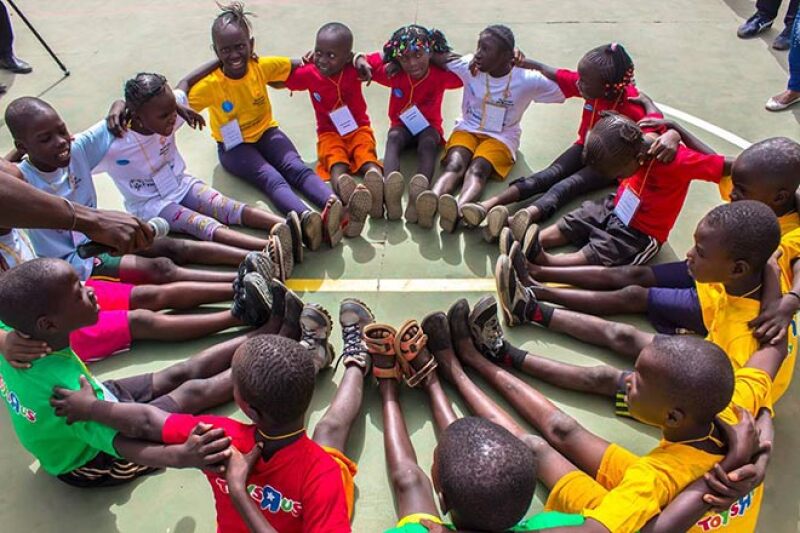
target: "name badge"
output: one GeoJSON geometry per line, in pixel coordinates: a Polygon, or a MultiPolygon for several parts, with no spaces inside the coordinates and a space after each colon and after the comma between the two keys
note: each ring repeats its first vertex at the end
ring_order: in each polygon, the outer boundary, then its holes
{"type": "Polygon", "coordinates": [[[400,119],[412,135],[416,136],[419,133],[431,125],[416,105],[413,105],[399,115],[400,119]]]}
{"type": "Polygon", "coordinates": [[[162,198],[168,198],[174,194],[177,190],[179,185],[178,180],[169,164],[164,164],[155,174],[152,178],[159,193],[162,198]]]}
{"type": "Polygon", "coordinates": [[[329,113],[329,115],[337,131],[341,136],[345,136],[354,131],[358,128],[356,121],[348,106],[345,105],[338,108],[329,113]]]}
{"type": "Polygon", "coordinates": [[[233,119],[220,127],[220,132],[223,138],[223,142],[225,150],[230,150],[243,143],[244,141],[239,124],[238,119],[233,119]]]}
{"type": "Polygon", "coordinates": [[[625,187],[614,209],[615,215],[627,226],[629,225],[640,205],[640,197],[629,187],[625,187]]]}
{"type": "Polygon", "coordinates": [[[486,131],[499,133],[503,130],[507,109],[503,106],[487,102],[484,107],[484,113],[482,129],[486,131]]]}

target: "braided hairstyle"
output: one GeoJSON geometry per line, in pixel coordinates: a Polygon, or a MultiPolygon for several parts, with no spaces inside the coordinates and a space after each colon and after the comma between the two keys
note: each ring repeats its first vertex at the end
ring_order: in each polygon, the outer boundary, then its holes
{"type": "Polygon", "coordinates": [[[600,72],[605,83],[605,98],[610,99],[616,98],[627,86],[635,84],[634,77],[634,63],[624,47],[618,43],[611,43],[593,49],[586,53],[583,59],[596,67],[600,72]]]}
{"type": "Polygon", "coordinates": [[[124,95],[127,108],[131,110],[137,110],[153,98],[163,93],[168,84],[166,78],[162,75],[154,73],[139,73],[134,78],[130,79],[125,83],[124,90],[124,95]]]}
{"type": "Polygon", "coordinates": [[[498,40],[507,52],[513,54],[515,47],[515,37],[511,29],[505,25],[495,24],[496,25],[491,25],[485,28],[481,33],[485,33],[493,36],[498,40]]]}
{"type": "Polygon", "coordinates": [[[601,113],[601,118],[594,126],[587,137],[584,147],[583,157],[585,165],[601,170],[620,167],[638,158],[644,145],[644,136],[642,131],[636,123],[629,118],[616,112],[606,111],[601,113]]]}
{"type": "Polygon", "coordinates": [[[249,35],[251,31],[252,27],[249,16],[257,16],[252,12],[245,10],[244,2],[238,1],[234,1],[229,4],[224,4],[216,3],[220,10],[212,25],[212,38],[215,30],[231,24],[237,25],[249,35]]]}
{"type": "Polygon", "coordinates": [[[413,24],[397,29],[383,47],[383,63],[397,62],[398,57],[408,52],[414,52],[418,50],[422,50],[429,54],[436,53],[446,53],[452,50],[447,41],[446,37],[440,30],[434,29],[428,29],[421,25],[413,24]]]}

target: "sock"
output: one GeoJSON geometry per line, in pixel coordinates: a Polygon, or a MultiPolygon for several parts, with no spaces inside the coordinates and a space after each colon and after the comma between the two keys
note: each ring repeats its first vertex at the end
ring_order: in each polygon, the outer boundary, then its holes
{"type": "Polygon", "coordinates": [[[506,366],[510,366],[516,369],[520,369],[527,352],[512,345],[507,341],[504,341],[503,346],[504,355],[503,360],[503,364],[506,366]]]}
{"type": "Polygon", "coordinates": [[[539,324],[545,327],[548,327],[553,315],[555,308],[548,304],[537,301],[532,307],[534,308],[527,314],[531,322],[539,324]]]}

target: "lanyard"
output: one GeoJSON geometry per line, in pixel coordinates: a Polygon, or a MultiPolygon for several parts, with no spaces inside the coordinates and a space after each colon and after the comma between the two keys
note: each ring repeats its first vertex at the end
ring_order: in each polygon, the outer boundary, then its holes
{"type": "Polygon", "coordinates": [[[421,79],[414,83],[410,76],[406,71],[406,73],[410,87],[408,103],[402,108],[401,113],[405,111],[413,105],[413,97],[415,88],[421,84],[427,79],[430,74],[430,67],[425,75],[421,79]]]}
{"type": "Polygon", "coordinates": [[[650,172],[655,161],[655,159],[652,159],[649,163],[638,192],[635,192],[635,193],[637,197],[641,197],[641,195],[645,187],[647,179],[648,179],[650,172]]]}
{"type": "MultiPolygon", "coordinates": [[[[595,99],[594,102],[592,114],[588,130],[594,127],[595,123],[596,116],[597,110],[597,103],[599,99],[595,99]]],[[[616,111],[619,104],[620,104],[623,94],[621,91],[611,109],[612,111],[616,111]]]]}
{"type": "Polygon", "coordinates": [[[344,72],[344,68],[340,73],[337,81],[333,81],[331,78],[327,77],[325,78],[336,87],[337,93],[337,100],[334,105],[332,110],[335,110],[344,105],[341,90],[341,82],[344,72]]]}
{"type": "Polygon", "coordinates": [[[681,444],[685,445],[689,444],[702,442],[706,441],[710,441],[721,448],[725,447],[724,443],[719,439],[713,436],[716,426],[714,422],[711,422],[710,431],[706,436],[694,439],[673,442],[673,444],[681,444]]]}
{"type": "MultiPolygon", "coordinates": [[[[139,139],[137,135],[134,135],[134,139],[144,158],[150,168],[151,172],[151,178],[156,174],[157,170],[152,163],[142,143],[139,139]]],[[[165,138],[160,136],[160,140],[165,138]]],[[[131,132],[134,133],[136,132],[131,132]]]]}
{"type": "MultiPolygon", "coordinates": [[[[481,119],[479,127],[483,130],[484,126],[486,113],[486,108],[489,103],[491,94],[490,91],[489,74],[485,73],[485,92],[482,103],[481,119]]],[[[510,96],[510,84],[512,80],[513,68],[512,68],[508,75],[508,79],[503,94],[503,98],[507,100],[510,96]]]]}

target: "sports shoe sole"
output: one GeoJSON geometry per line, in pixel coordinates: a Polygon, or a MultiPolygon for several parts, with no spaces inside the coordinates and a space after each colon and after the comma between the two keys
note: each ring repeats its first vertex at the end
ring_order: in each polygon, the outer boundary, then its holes
{"type": "Polygon", "coordinates": [[[344,236],[351,238],[356,237],[360,235],[363,229],[372,204],[372,199],[370,191],[364,185],[358,185],[350,197],[349,202],[346,208],[348,222],[344,229],[344,236]]]}
{"type": "Polygon", "coordinates": [[[531,277],[527,267],[527,262],[522,253],[520,244],[518,241],[514,241],[514,243],[507,254],[511,263],[513,269],[516,275],[519,280],[529,279],[531,277]]]}
{"type": "Polygon", "coordinates": [[[449,233],[453,233],[457,225],[459,218],[459,210],[457,200],[451,195],[446,194],[439,197],[438,207],[439,217],[439,224],[442,230],[449,233]]]}
{"type": "Polygon", "coordinates": [[[531,223],[531,216],[524,208],[513,215],[510,225],[515,240],[522,242],[524,238],[525,232],[531,223]]]}
{"type": "Polygon", "coordinates": [[[322,327],[324,331],[324,336],[321,343],[325,349],[324,359],[321,363],[320,370],[326,369],[330,367],[335,357],[334,349],[329,340],[332,330],[332,319],[328,311],[320,305],[315,303],[307,303],[304,306],[300,316],[300,325],[302,330],[322,327]],[[304,319],[310,321],[310,326],[304,327],[304,319]],[[311,315],[315,315],[321,319],[322,324],[311,315]]]}
{"type": "Polygon", "coordinates": [[[539,239],[540,229],[537,224],[531,224],[526,231],[523,240],[521,241],[522,245],[521,251],[526,259],[531,262],[535,262],[542,249],[541,244],[539,239]]]}
{"type": "MultiPolygon", "coordinates": [[[[244,277],[249,273],[254,272],[260,275],[266,280],[270,280],[279,274],[275,271],[279,269],[274,263],[269,253],[266,249],[262,252],[252,251],[247,254],[243,262],[244,270],[240,272],[240,277],[244,277]]],[[[270,244],[269,242],[266,247],[269,248],[270,244]]]]}
{"type": "Polygon", "coordinates": [[[366,303],[361,300],[356,298],[349,297],[343,299],[340,303],[340,315],[339,322],[341,327],[345,327],[348,325],[343,323],[341,317],[342,312],[342,308],[347,304],[353,304],[364,309],[369,316],[369,320],[368,323],[374,322],[375,319],[374,314],[366,303]]]}
{"type": "Polygon", "coordinates": [[[509,281],[511,274],[511,267],[509,258],[505,255],[501,255],[497,261],[495,269],[495,279],[499,302],[501,307],[504,319],[506,323],[509,327],[513,327],[518,324],[517,320],[513,317],[511,310],[511,299],[514,296],[510,294],[510,285],[509,281]]]}
{"type": "Polygon", "coordinates": [[[301,219],[301,224],[304,243],[311,251],[315,251],[319,249],[322,243],[323,237],[323,226],[322,219],[319,213],[312,211],[307,211],[301,219]]]}
{"type": "Polygon", "coordinates": [[[251,272],[246,275],[243,280],[243,289],[245,293],[245,314],[249,313],[253,301],[267,311],[266,316],[269,317],[271,313],[272,301],[270,286],[270,282],[255,272],[251,272]]]}
{"type": "Polygon", "coordinates": [[[498,242],[498,244],[500,255],[508,255],[515,241],[512,233],[511,229],[506,227],[501,232],[498,242]]]}
{"type": "Polygon", "coordinates": [[[486,219],[487,219],[487,234],[490,240],[490,242],[498,238],[503,228],[507,226],[508,222],[508,209],[504,206],[496,206],[488,212],[486,219]]]}
{"type": "Polygon", "coordinates": [[[286,218],[286,223],[289,228],[291,236],[292,252],[293,258],[295,263],[302,263],[304,258],[303,254],[302,231],[302,227],[299,216],[295,211],[290,211],[286,218]]]}
{"type": "Polygon", "coordinates": [[[270,236],[275,238],[278,242],[282,253],[282,261],[285,277],[284,279],[290,278],[294,267],[294,262],[292,240],[291,230],[286,223],[279,223],[272,227],[270,231],[270,236]]]}
{"type": "Polygon", "coordinates": [[[371,194],[371,206],[369,210],[370,217],[375,218],[383,218],[384,190],[384,180],[380,173],[375,169],[371,169],[364,175],[364,184],[371,194]]]}
{"type": "Polygon", "coordinates": [[[416,202],[417,222],[420,227],[428,229],[433,228],[435,218],[438,206],[438,197],[434,192],[427,190],[424,191],[417,197],[416,202]]]}
{"type": "Polygon", "coordinates": [[[338,177],[337,184],[338,191],[337,193],[342,203],[348,202],[350,197],[353,193],[356,188],[356,183],[354,179],[348,174],[343,174],[338,177]]]}
{"type": "Polygon", "coordinates": [[[487,212],[481,205],[473,203],[468,203],[461,208],[462,216],[467,225],[474,227],[479,226],[487,216],[487,212]]]}
{"type": "Polygon", "coordinates": [[[384,196],[383,200],[386,207],[386,216],[388,220],[397,220],[401,219],[403,214],[402,203],[402,199],[405,187],[405,181],[402,175],[398,172],[394,171],[389,174],[385,179],[383,192],[384,196]]]}
{"type": "Polygon", "coordinates": [[[341,240],[343,235],[342,227],[342,222],[343,206],[341,202],[338,198],[334,198],[329,200],[323,212],[323,222],[325,230],[325,234],[328,242],[331,248],[337,246],[341,240]]]}
{"type": "Polygon", "coordinates": [[[427,178],[423,175],[417,174],[413,176],[409,182],[409,189],[408,200],[404,216],[407,222],[412,223],[418,223],[418,215],[416,205],[417,199],[421,193],[427,190],[429,185],[427,178]]]}

